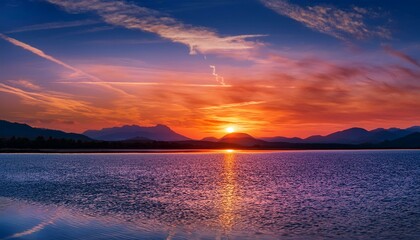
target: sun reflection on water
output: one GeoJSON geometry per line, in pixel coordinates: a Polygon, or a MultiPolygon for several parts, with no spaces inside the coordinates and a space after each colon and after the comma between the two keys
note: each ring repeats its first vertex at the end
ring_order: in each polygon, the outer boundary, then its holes
{"type": "Polygon", "coordinates": [[[221,194],[221,209],[220,222],[222,226],[225,233],[230,231],[234,225],[235,217],[235,210],[236,194],[235,196],[236,191],[235,170],[234,171],[235,161],[235,157],[234,150],[228,149],[224,155],[223,164],[223,176],[221,194]]]}

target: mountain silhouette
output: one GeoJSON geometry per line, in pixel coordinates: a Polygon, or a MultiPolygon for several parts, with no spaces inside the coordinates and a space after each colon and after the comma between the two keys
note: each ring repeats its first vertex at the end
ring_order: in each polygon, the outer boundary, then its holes
{"type": "Polygon", "coordinates": [[[287,137],[278,136],[274,137],[263,137],[259,139],[269,142],[280,142],[297,143],[304,143],[305,141],[304,139],[296,137],[287,137]]]}
{"type": "Polygon", "coordinates": [[[37,128],[32,127],[26,124],[16,123],[11,122],[3,120],[0,120],[0,138],[6,138],[6,139],[14,137],[17,138],[26,138],[32,140],[38,137],[59,139],[67,139],[87,141],[92,140],[84,135],[73,133],[67,133],[62,131],[49,129],[37,128]]]}
{"type": "Polygon", "coordinates": [[[245,133],[231,133],[222,137],[218,142],[235,144],[243,146],[253,146],[262,145],[267,142],[262,140],[256,139],[250,135],[245,133]]]}
{"type": "Polygon", "coordinates": [[[206,137],[202,139],[200,140],[202,141],[213,142],[217,142],[220,140],[218,138],[212,137],[206,137]]]}
{"type": "Polygon", "coordinates": [[[159,124],[152,127],[144,127],[136,125],[127,125],[120,127],[104,128],[100,130],[89,130],[84,132],[83,134],[93,139],[99,140],[110,141],[120,141],[134,139],[138,138],[147,139],[158,141],[185,141],[190,139],[186,137],[175,132],[168,127],[164,125],[159,124]]]}
{"type": "Polygon", "coordinates": [[[363,143],[365,138],[366,140],[369,136],[369,131],[366,130],[362,128],[352,128],[336,132],[328,135],[326,136],[312,136],[310,137],[305,139],[306,144],[307,143],[337,143],[356,144],[363,143]]]}
{"type": "Polygon", "coordinates": [[[414,126],[406,129],[392,128],[386,129],[380,128],[369,131],[361,128],[351,128],[324,136],[315,135],[305,139],[280,137],[266,138],[269,142],[257,139],[246,133],[230,133],[220,139],[209,137],[202,140],[192,140],[175,132],[165,125],[157,125],[153,127],[143,127],[135,125],[129,125],[99,130],[91,130],[84,132],[87,136],[55,130],[32,127],[28,125],[0,120],[0,149],[97,149],[224,149],[228,148],[263,149],[369,149],[376,148],[381,149],[394,148],[398,149],[405,148],[420,148],[420,127],[414,126]]]}
{"type": "Polygon", "coordinates": [[[414,126],[406,129],[392,128],[386,129],[380,128],[369,131],[365,129],[361,128],[351,128],[341,131],[335,132],[325,136],[317,135],[311,136],[307,138],[303,139],[299,138],[290,138],[278,136],[279,137],[267,137],[261,139],[270,142],[278,142],[301,143],[332,143],[347,144],[380,143],[384,141],[391,141],[408,135],[416,132],[420,132],[420,126],[414,126]]]}
{"type": "Polygon", "coordinates": [[[415,132],[401,138],[396,139],[391,141],[385,141],[380,144],[379,145],[379,146],[387,148],[420,148],[420,132],[415,132]]]}

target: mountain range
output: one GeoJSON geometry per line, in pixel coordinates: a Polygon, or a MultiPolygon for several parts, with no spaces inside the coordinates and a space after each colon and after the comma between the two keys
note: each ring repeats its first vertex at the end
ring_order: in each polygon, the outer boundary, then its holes
{"type": "Polygon", "coordinates": [[[380,128],[369,131],[362,128],[352,128],[341,131],[335,132],[325,136],[315,135],[304,139],[300,138],[290,138],[278,136],[279,137],[266,137],[260,139],[270,142],[279,142],[302,143],[329,143],[352,144],[379,143],[385,141],[391,141],[408,135],[416,132],[420,132],[420,126],[414,126],[406,129],[392,128],[386,129],[380,128]]]}
{"type": "Polygon", "coordinates": [[[177,133],[168,127],[160,124],[152,127],[144,127],[136,125],[127,125],[119,127],[105,128],[98,130],[90,130],[86,131],[82,134],[68,133],[62,131],[32,127],[26,124],[16,123],[0,120],[0,139],[23,138],[33,140],[38,137],[58,139],[63,139],[78,140],[90,142],[98,141],[109,142],[122,142],[133,144],[137,143],[153,147],[160,146],[171,148],[171,146],[201,148],[220,148],[228,146],[237,147],[255,148],[284,149],[311,149],[318,148],[322,149],[333,148],[420,148],[420,126],[414,126],[406,129],[392,128],[386,129],[380,128],[369,131],[362,128],[352,128],[341,131],[335,132],[325,136],[316,135],[305,138],[291,138],[279,136],[275,137],[255,138],[248,134],[244,133],[231,133],[226,135],[219,139],[214,137],[208,137],[201,140],[193,140],[187,137],[177,133]]]}

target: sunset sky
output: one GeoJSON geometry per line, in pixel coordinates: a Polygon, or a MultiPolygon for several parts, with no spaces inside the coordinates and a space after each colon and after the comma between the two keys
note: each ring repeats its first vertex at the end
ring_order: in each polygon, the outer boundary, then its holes
{"type": "Polygon", "coordinates": [[[379,127],[406,127],[420,124],[420,1],[368,0],[211,0],[139,0],[135,1],[77,0],[1,0],[0,8],[0,119],[25,123],[34,126],[76,132],[107,127],[135,124],[145,126],[164,124],[187,137],[198,138],[210,136],[221,137],[229,126],[257,137],[271,136],[295,136],[304,137],[315,134],[324,134],[355,126],[371,129],[379,127]]]}

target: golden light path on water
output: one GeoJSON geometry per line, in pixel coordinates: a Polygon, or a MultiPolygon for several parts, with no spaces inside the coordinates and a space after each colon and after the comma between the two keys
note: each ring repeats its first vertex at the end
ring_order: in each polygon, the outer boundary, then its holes
{"type": "Polygon", "coordinates": [[[235,162],[235,150],[229,149],[225,150],[223,166],[223,183],[221,195],[221,209],[222,211],[220,217],[220,223],[223,228],[224,234],[229,233],[232,229],[235,219],[235,207],[237,186],[236,185],[235,162]]]}
{"type": "Polygon", "coordinates": [[[74,154],[2,154],[0,164],[0,199],[0,239],[41,239],[45,240],[68,239],[269,239],[315,239],[319,238],[340,239],[419,239],[417,215],[419,194],[418,178],[420,152],[412,150],[320,151],[271,151],[265,152],[225,149],[209,152],[162,153],[74,154]],[[378,177],[386,180],[378,183],[378,177]],[[379,190],[387,194],[378,194],[379,190]]]}

